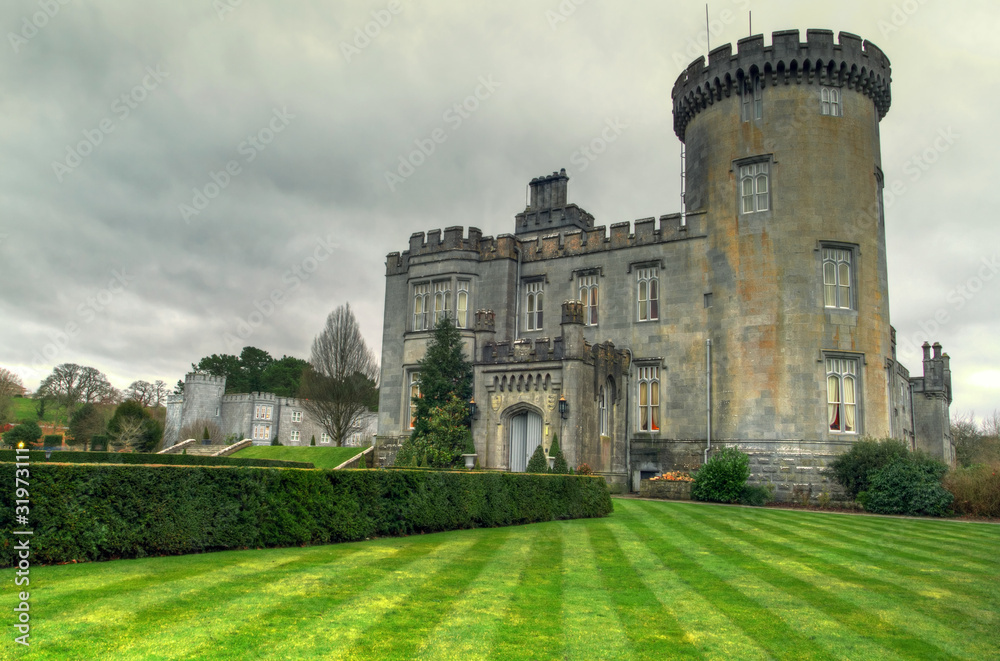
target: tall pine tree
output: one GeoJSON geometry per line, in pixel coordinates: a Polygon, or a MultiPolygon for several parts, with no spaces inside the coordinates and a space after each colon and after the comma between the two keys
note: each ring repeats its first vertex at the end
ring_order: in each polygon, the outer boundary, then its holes
{"type": "MultiPolygon", "coordinates": [[[[430,419],[432,409],[440,409],[456,399],[464,403],[470,400],[473,392],[472,381],[473,372],[471,363],[464,356],[462,338],[452,319],[446,314],[438,320],[432,340],[423,359],[417,365],[420,396],[414,399],[415,409],[414,429],[409,439],[405,441],[397,457],[397,465],[408,465],[416,453],[423,453],[427,447],[435,447],[436,435],[431,433],[430,419]]],[[[461,424],[468,429],[468,421],[464,420],[461,424]]]]}

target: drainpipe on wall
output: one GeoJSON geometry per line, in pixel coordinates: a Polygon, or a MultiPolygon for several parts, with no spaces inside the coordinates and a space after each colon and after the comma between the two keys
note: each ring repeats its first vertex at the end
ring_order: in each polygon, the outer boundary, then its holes
{"type": "Polygon", "coordinates": [[[631,436],[631,430],[629,422],[630,404],[631,376],[631,369],[633,361],[633,355],[630,349],[626,347],[625,351],[629,354],[629,366],[627,376],[628,384],[626,388],[626,407],[625,418],[626,426],[625,430],[626,434],[626,473],[628,492],[633,492],[632,484],[633,485],[630,457],[631,436]]]}
{"type": "Polygon", "coordinates": [[[707,463],[709,451],[711,450],[712,426],[712,395],[711,391],[712,375],[711,350],[712,343],[711,339],[706,339],[706,421],[707,425],[706,446],[704,453],[704,463],[707,463]]]}

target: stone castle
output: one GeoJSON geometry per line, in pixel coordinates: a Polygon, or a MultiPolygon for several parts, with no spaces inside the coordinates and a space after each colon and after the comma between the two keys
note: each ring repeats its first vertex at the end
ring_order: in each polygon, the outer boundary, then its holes
{"type": "MultiPolygon", "coordinates": [[[[250,439],[256,445],[270,445],[273,439],[286,446],[307,446],[315,436],[317,446],[333,446],[333,440],[320,424],[313,420],[299,399],[261,392],[224,395],[226,378],[195,372],[186,374],[182,393],[168,396],[163,446],[168,448],[186,439],[179,438],[184,427],[200,427],[206,424],[215,424],[225,436],[236,436],[237,440],[250,439]]],[[[344,445],[369,445],[374,432],[375,416],[367,413],[363,418],[359,430],[346,439],[344,445]]],[[[217,444],[224,439],[213,439],[217,444]]]]}
{"type": "Polygon", "coordinates": [[[595,228],[595,217],[569,201],[565,170],[531,180],[529,205],[515,216],[514,233],[490,237],[473,228],[452,227],[411,235],[408,251],[388,254],[378,435],[383,462],[411,429],[411,397],[420,394],[417,368],[441,314],[455,318],[474,364],[474,441],[482,466],[519,472],[539,443],[547,448],[556,434],[571,466],[585,463],[621,489],[637,490],[640,479],[665,471],[696,468],[720,445],[736,445],[751,455],[754,480],[774,482],[779,499],[834,490],[820,470],[862,436],[895,437],[953,463],[954,449],[949,433],[951,382],[948,358],[939,345],[924,344],[923,376],[913,378],[898,360],[889,313],[879,123],[890,107],[890,62],[877,46],[849,33],[810,29],[803,43],[797,31],[775,32],[769,46],[760,34],[710,51],[679,76],[672,91],[674,130],[683,145],[683,212],[595,228]]]}

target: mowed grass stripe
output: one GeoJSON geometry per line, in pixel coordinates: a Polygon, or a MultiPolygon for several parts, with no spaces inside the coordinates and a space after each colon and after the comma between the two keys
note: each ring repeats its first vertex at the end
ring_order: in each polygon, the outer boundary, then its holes
{"type": "MultiPolygon", "coordinates": [[[[803,521],[801,525],[786,518],[775,520],[783,529],[792,524],[801,536],[820,540],[827,544],[845,549],[869,559],[871,566],[887,565],[904,574],[938,575],[945,576],[951,581],[967,585],[969,577],[981,577],[988,579],[997,574],[1000,564],[994,562],[992,566],[966,562],[951,562],[947,550],[958,543],[943,537],[940,541],[941,555],[934,555],[919,551],[911,551],[900,546],[878,541],[869,536],[845,534],[841,530],[817,524],[813,521],[803,521]]],[[[986,595],[995,593],[987,589],[995,583],[986,579],[979,587],[973,587],[971,591],[986,595]]],[[[763,522],[774,520],[764,516],[763,522]]],[[[996,544],[1000,547],[1000,536],[996,544]]]]}
{"type": "Polygon", "coordinates": [[[753,544],[727,536],[711,536],[704,532],[705,524],[717,523],[711,516],[699,511],[698,507],[689,506],[684,508],[673,508],[664,514],[675,523],[684,525],[685,534],[695,543],[715,545],[715,553],[727,560],[727,568],[740,578],[753,577],[806,603],[848,629],[904,656],[926,659],[957,659],[941,646],[913,636],[911,632],[892,623],[883,611],[872,609],[867,602],[847,598],[856,595],[853,590],[822,587],[796,575],[796,571],[815,580],[815,572],[792,559],[774,565],[767,560],[781,560],[765,552],[749,551],[753,544]]]}
{"type": "MultiPolygon", "coordinates": [[[[981,657],[987,650],[967,648],[967,622],[971,619],[968,613],[941,604],[940,600],[929,599],[915,592],[883,581],[866,580],[842,565],[838,571],[804,547],[776,542],[759,533],[732,525],[728,519],[696,516],[697,521],[718,530],[730,547],[738,549],[762,563],[770,564],[819,588],[833,591],[842,596],[843,600],[864,609],[879,612],[883,618],[898,623],[898,628],[906,632],[905,637],[933,637],[946,652],[962,656],[981,657]],[[961,623],[958,628],[953,627],[955,622],[961,623]],[[776,558],[787,558],[776,563],[776,558]]],[[[986,633],[990,628],[986,622],[970,625],[975,627],[986,625],[988,629],[974,633],[986,633]]],[[[694,511],[688,509],[684,514],[695,515],[694,511]]]]}
{"type": "Polygon", "coordinates": [[[828,536],[803,535],[787,527],[775,526],[751,516],[738,515],[726,518],[730,533],[738,535],[751,535],[760,540],[774,544],[776,549],[795,553],[799,559],[809,559],[809,566],[829,576],[887,593],[908,603],[922,602],[949,622],[980,618],[984,615],[982,599],[975,599],[964,593],[968,585],[940,571],[916,570],[867,552],[857,546],[838,546],[827,542],[828,536]]]}
{"type": "MultiPolygon", "coordinates": [[[[308,658],[344,658],[347,650],[366,634],[381,617],[406,603],[417,604],[422,603],[422,595],[418,592],[426,582],[436,580],[454,562],[470,552],[479,540],[473,535],[442,534],[411,537],[400,540],[379,540],[375,543],[395,546],[402,545],[420,555],[415,561],[397,565],[378,563],[367,568],[364,574],[345,577],[331,594],[317,595],[312,600],[301,600],[282,609],[271,611],[264,636],[250,628],[242,636],[252,641],[240,651],[242,658],[281,659],[308,658]]],[[[239,653],[231,658],[241,658],[239,653]]]]}
{"type": "MultiPolygon", "coordinates": [[[[201,561],[191,576],[183,577],[177,570],[133,576],[127,583],[131,590],[111,590],[118,582],[107,584],[96,590],[80,590],[80,597],[71,593],[49,594],[43,588],[35,592],[41,622],[60,619],[58,630],[49,630],[39,642],[38,649],[58,655],[62,643],[97,640],[118,641],[113,647],[99,650],[103,654],[121,651],[125,640],[151,640],[157,634],[177,626],[196,608],[203,607],[205,594],[211,592],[213,605],[242,598],[249,585],[258,585],[269,578],[277,580],[288,572],[306,571],[313,567],[322,550],[296,550],[275,551],[278,555],[264,564],[261,557],[251,552],[228,552],[214,571],[205,571],[207,564],[201,561]],[[52,611],[63,611],[65,615],[53,616],[52,611]],[[239,559],[231,557],[236,553],[240,554],[239,559]],[[56,607],[50,611],[49,604],[56,607]]],[[[151,568],[168,560],[177,568],[183,567],[183,557],[103,564],[110,568],[123,568],[132,574],[136,571],[128,566],[137,562],[151,568]]],[[[347,563],[347,556],[358,551],[354,550],[344,554],[347,563]]],[[[38,582],[44,585],[45,579],[40,576],[38,582]]],[[[193,626],[195,634],[201,629],[193,626]]]]}
{"type": "MultiPolygon", "coordinates": [[[[758,592],[748,594],[717,575],[716,567],[719,563],[710,550],[688,542],[678,531],[680,527],[669,522],[658,521],[655,512],[662,504],[652,503],[653,514],[639,500],[620,506],[626,512],[631,509],[638,510],[636,517],[624,520],[624,525],[649,547],[650,551],[682,580],[743,631],[745,635],[772,657],[782,659],[836,659],[820,645],[791,625],[772,607],[761,602],[770,595],[758,592]]],[[[619,512],[619,505],[616,501],[616,517],[619,512]]]]}
{"type": "Polygon", "coordinates": [[[761,517],[757,520],[784,528],[792,526],[801,534],[813,531],[819,538],[823,538],[833,543],[843,543],[849,548],[879,548],[881,558],[888,555],[907,564],[915,564],[939,569],[944,568],[965,572],[971,569],[982,569],[982,563],[971,563],[946,552],[941,546],[932,548],[922,547],[909,541],[886,534],[875,535],[857,531],[852,527],[843,525],[832,515],[827,521],[820,514],[799,519],[790,519],[786,516],[774,516],[774,510],[750,510],[761,517]]]}
{"type": "Polygon", "coordinates": [[[525,546],[530,545],[530,556],[519,572],[517,585],[492,641],[492,657],[498,659],[531,659],[562,658],[564,651],[562,619],[560,615],[563,601],[564,552],[563,535],[566,522],[538,524],[548,529],[537,531],[532,527],[524,528],[525,546]],[[530,641],[530,646],[525,646],[525,640],[530,641]]]}
{"type": "Polygon", "coordinates": [[[561,619],[566,650],[563,658],[570,660],[604,660],[615,661],[634,658],[610,597],[598,577],[597,561],[586,530],[594,521],[564,523],[563,548],[563,597],[561,619]]]}
{"type": "Polygon", "coordinates": [[[670,611],[683,631],[684,640],[691,643],[707,658],[717,659],[764,660],[772,658],[765,650],[755,644],[752,638],[682,579],[680,575],[665,563],[671,561],[658,556],[643,539],[630,528],[635,525],[627,505],[623,508],[616,508],[616,514],[609,526],[639,578],[661,604],[670,611]]]}
{"type": "Polygon", "coordinates": [[[448,613],[426,639],[416,658],[433,660],[444,660],[485,659],[490,658],[494,635],[504,617],[524,571],[533,556],[533,540],[538,539],[537,531],[526,532],[522,529],[512,529],[511,534],[474,579],[462,592],[460,598],[454,600],[448,613]]]}
{"type": "Polygon", "coordinates": [[[918,538],[933,544],[943,535],[962,541],[964,546],[975,545],[986,551],[997,538],[996,525],[984,522],[964,521],[919,517],[900,518],[894,517],[835,515],[847,519],[847,523],[856,529],[873,533],[887,533],[899,536],[905,539],[918,538]]]}
{"type": "MultiPolygon", "coordinates": [[[[290,630],[304,619],[308,620],[317,609],[329,608],[331,602],[345,600],[363,590],[365,584],[378,580],[384,571],[399,571],[442,551],[442,544],[413,544],[402,547],[387,546],[368,548],[358,542],[348,545],[320,547],[326,553],[308,554],[313,561],[309,564],[281,562],[289,550],[261,551],[257,562],[261,570],[255,580],[246,578],[219,586],[208,586],[194,594],[180,598],[166,611],[145,613],[146,621],[158,623],[182,641],[185,652],[195,658],[238,658],[268,642],[270,637],[286,639],[290,630]],[[231,640],[235,643],[223,653],[218,652],[219,640],[231,640]]],[[[126,634],[132,645],[126,650],[138,660],[176,647],[161,650],[158,637],[134,629],[126,634]]]]}
{"type": "Polygon", "coordinates": [[[396,603],[393,608],[383,610],[374,617],[370,626],[365,627],[364,634],[344,650],[344,658],[371,659],[412,659],[436,627],[448,614],[455,599],[462,595],[504,546],[512,533],[512,528],[490,529],[483,535],[465,534],[475,540],[467,551],[453,558],[434,575],[419,577],[412,581],[420,598],[419,602],[407,600],[396,603]]]}
{"type": "MultiPolygon", "coordinates": [[[[841,531],[848,531],[853,535],[865,538],[869,543],[875,538],[897,546],[918,549],[931,555],[943,556],[940,542],[943,537],[962,542],[954,546],[953,550],[955,554],[977,561],[981,559],[983,553],[995,552],[996,534],[990,534],[990,530],[997,527],[986,524],[964,523],[922,519],[902,519],[889,517],[811,513],[803,514],[804,520],[816,522],[828,520],[827,525],[841,531]],[[972,526],[985,528],[984,532],[971,535],[963,531],[972,526]]],[[[775,517],[791,513],[777,510],[765,510],[766,514],[775,517]]]]}
{"type": "Polygon", "coordinates": [[[640,658],[652,658],[669,649],[672,658],[701,659],[702,655],[687,637],[674,616],[642,581],[610,530],[605,520],[588,527],[591,545],[594,549],[597,560],[598,570],[606,591],[610,596],[633,652],[640,658]]]}

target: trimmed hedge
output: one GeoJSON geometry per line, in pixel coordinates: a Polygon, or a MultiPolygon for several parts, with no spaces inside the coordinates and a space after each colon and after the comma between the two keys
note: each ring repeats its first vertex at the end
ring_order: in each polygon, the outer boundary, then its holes
{"type": "MultiPolygon", "coordinates": [[[[54,451],[47,460],[45,451],[30,451],[29,456],[31,464],[42,463],[98,463],[121,464],[154,464],[196,466],[233,466],[299,468],[315,468],[311,462],[296,462],[292,461],[227,457],[215,457],[199,455],[97,452],[67,451],[54,451]]],[[[17,462],[15,450],[0,450],[0,462],[17,462]]]]}
{"type": "MultiPolygon", "coordinates": [[[[377,537],[607,515],[614,509],[604,479],[596,477],[480,472],[409,471],[405,470],[311,471],[237,467],[81,465],[43,463],[31,466],[30,487],[33,561],[44,564],[74,561],[90,561],[234,549],[334,543],[377,537]]],[[[14,489],[0,490],[0,566],[9,567],[15,562],[13,542],[14,489]]],[[[15,464],[0,464],[0,482],[13,486],[15,464]]]]}

